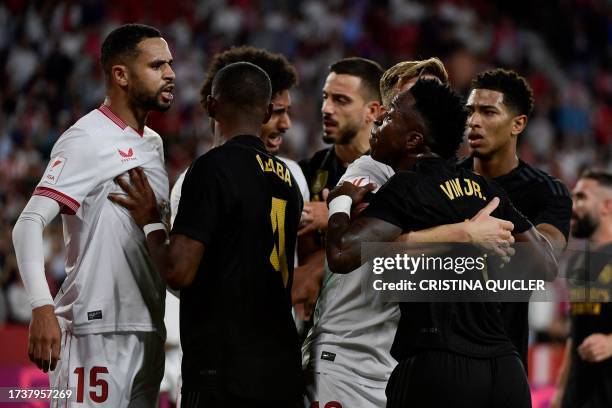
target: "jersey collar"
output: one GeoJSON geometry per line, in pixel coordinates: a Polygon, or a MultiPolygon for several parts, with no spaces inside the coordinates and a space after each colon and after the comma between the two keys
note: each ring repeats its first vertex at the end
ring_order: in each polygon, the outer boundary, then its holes
{"type": "Polygon", "coordinates": [[[124,130],[129,127],[135,131],[139,136],[143,137],[144,133],[144,129],[142,133],[131,127],[120,118],[111,110],[109,106],[102,103],[98,109],[101,112],[114,123],[122,129],[124,130]]]}

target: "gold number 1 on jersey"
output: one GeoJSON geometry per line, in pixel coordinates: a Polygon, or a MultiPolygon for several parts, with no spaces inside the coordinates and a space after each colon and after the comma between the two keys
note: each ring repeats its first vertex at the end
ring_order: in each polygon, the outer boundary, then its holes
{"type": "Polygon", "coordinates": [[[271,218],[272,231],[274,238],[274,245],[270,257],[270,261],[272,265],[277,272],[280,272],[285,286],[287,285],[288,277],[288,271],[285,247],[285,214],[287,201],[278,198],[272,197],[271,210],[270,214],[271,218]]]}

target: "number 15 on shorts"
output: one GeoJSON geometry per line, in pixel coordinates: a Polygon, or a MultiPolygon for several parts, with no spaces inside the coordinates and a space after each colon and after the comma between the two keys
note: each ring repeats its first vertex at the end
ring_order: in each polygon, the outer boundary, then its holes
{"type": "Polygon", "coordinates": [[[83,403],[86,397],[93,402],[98,403],[106,402],[108,398],[108,391],[109,387],[107,379],[108,369],[107,367],[94,366],[88,370],[84,367],[76,367],[73,372],[76,376],[76,396],[75,401],[78,403],[83,403]]]}

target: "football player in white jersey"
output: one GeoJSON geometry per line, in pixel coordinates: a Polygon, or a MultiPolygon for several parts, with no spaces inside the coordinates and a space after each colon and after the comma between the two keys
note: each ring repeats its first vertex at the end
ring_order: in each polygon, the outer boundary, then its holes
{"type": "Polygon", "coordinates": [[[164,167],[163,148],[161,137],[145,125],[149,111],[166,111],[172,104],[175,78],[169,46],[156,28],[138,24],[127,24],[112,31],[102,44],[101,59],[106,81],[106,98],[103,104],[80,119],[60,136],[53,148],[49,165],[14,228],[13,238],[19,269],[30,298],[32,309],[28,350],[30,359],[45,372],[50,371],[51,388],[74,389],[70,401],[61,401],[61,406],[151,407],[156,405],[160,382],[163,374],[165,329],[163,324],[165,284],[153,266],[147,248],[143,231],[136,225],[126,210],[107,199],[109,193],[122,191],[113,179],[136,167],[144,168],[159,203],[168,202],[168,178],[164,167]],[[45,279],[42,235],[44,227],[61,212],[66,250],[66,278],[54,302],[45,279]]]}
{"type": "MultiPolygon", "coordinates": [[[[397,363],[390,354],[391,347],[396,331],[400,313],[397,303],[383,302],[375,296],[366,296],[362,291],[362,283],[369,271],[365,265],[346,275],[333,274],[326,266],[321,291],[314,314],[314,324],[303,345],[303,364],[307,374],[307,400],[311,407],[331,407],[335,408],[350,407],[370,408],[386,406],[385,388],[390,374],[397,363]]],[[[405,242],[465,241],[479,242],[501,238],[509,238],[508,223],[489,216],[498,203],[496,199],[471,220],[464,223],[438,227],[425,231],[414,231],[401,237],[405,242]]],[[[409,88],[420,78],[437,79],[443,83],[447,83],[448,77],[443,65],[436,57],[421,61],[408,61],[397,64],[385,72],[380,81],[380,87],[384,111],[396,94],[409,88]]],[[[365,155],[353,162],[339,181],[338,186],[346,181],[362,186],[372,183],[376,185],[374,193],[395,173],[390,167],[374,160],[371,156],[365,155]]]]}

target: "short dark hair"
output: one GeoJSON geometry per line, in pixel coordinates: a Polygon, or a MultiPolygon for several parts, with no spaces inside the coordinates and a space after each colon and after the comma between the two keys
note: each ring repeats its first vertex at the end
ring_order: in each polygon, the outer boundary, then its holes
{"type": "Polygon", "coordinates": [[[462,98],[447,85],[442,84],[435,80],[427,80],[421,79],[409,90],[404,92],[410,92],[415,100],[414,108],[424,120],[427,131],[425,137],[425,143],[431,151],[446,159],[454,158],[463,138],[467,116],[462,98]]]}
{"type": "Polygon", "coordinates": [[[298,80],[297,73],[295,69],[283,55],[266,51],[266,50],[249,46],[241,46],[239,47],[233,47],[223,52],[216,54],[210,64],[207,72],[207,76],[200,90],[201,102],[204,103],[207,96],[211,94],[211,91],[213,79],[219,70],[232,63],[243,61],[252,63],[264,70],[270,78],[272,89],[272,95],[290,89],[297,84],[298,80]]]}
{"type": "Polygon", "coordinates": [[[236,62],[228,65],[217,72],[212,82],[211,93],[212,96],[236,108],[246,115],[252,116],[256,115],[265,114],[271,99],[271,84],[270,79],[266,73],[260,68],[252,63],[244,62],[236,62]]]}
{"type": "Polygon", "coordinates": [[[340,60],[331,65],[329,71],[338,74],[343,74],[355,76],[361,79],[361,87],[364,91],[365,100],[370,101],[374,100],[380,102],[381,102],[381,96],[379,87],[379,83],[384,71],[382,67],[377,63],[368,59],[357,57],[348,57],[340,60]]]}
{"type": "Polygon", "coordinates": [[[138,55],[138,44],[143,40],[149,38],[159,38],[162,36],[160,31],[153,27],[142,24],[126,24],[115,29],[107,35],[101,47],[101,64],[106,75],[110,76],[111,66],[119,59],[126,57],[134,57],[138,55]]]}
{"type": "Polygon", "coordinates": [[[612,188],[612,173],[601,170],[590,169],[586,169],[580,176],[581,179],[591,179],[597,181],[601,185],[607,188],[612,188]]]}
{"type": "Polygon", "coordinates": [[[486,89],[501,92],[504,96],[503,103],[515,112],[516,114],[529,116],[533,109],[534,102],[533,91],[526,79],[514,71],[502,69],[498,68],[482,72],[478,74],[471,84],[471,89],[486,89]]]}

